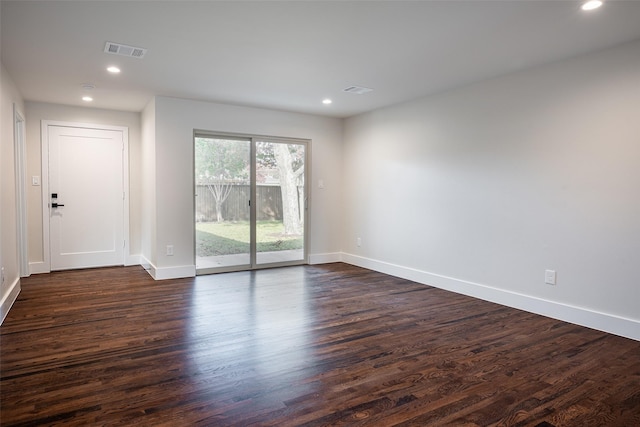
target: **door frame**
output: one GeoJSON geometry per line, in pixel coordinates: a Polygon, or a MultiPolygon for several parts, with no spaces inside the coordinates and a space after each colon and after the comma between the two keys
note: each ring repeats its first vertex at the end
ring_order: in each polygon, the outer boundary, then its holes
{"type": "Polygon", "coordinates": [[[123,142],[123,189],[124,193],[123,232],[124,244],[122,265],[127,265],[126,261],[130,252],[129,225],[130,200],[129,193],[129,150],[128,127],[96,124],[46,120],[41,120],[41,174],[41,192],[43,260],[43,268],[37,272],[51,273],[50,239],[49,172],[49,127],[66,127],[96,130],[118,131],[122,132],[123,142]]]}
{"type": "Polygon", "coordinates": [[[14,120],[14,149],[15,171],[16,197],[16,227],[18,250],[19,277],[28,277],[30,274],[28,258],[27,206],[26,163],[27,159],[26,150],[26,124],[23,113],[19,111],[18,107],[14,102],[13,106],[14,120]]]}
{"type": "MultiPolygon", "coordinates": [[[[311,175],[311,154],[312,140],[303,138],[284,137],[214,131],[194,129],[192,137],[192,147],[196,137],[228,138],[233,139],[246,139],[250,141],[250,167],[251,171],[250,176],[251,183],[250,200],[255,202],[257,184],[255,178],[256,169],[255,142],[262,140],[267,142],[304,145],[305,149],[304,163],[305,167],[304,176],[304,187],[305,201],[304,205],[303,256],[302,260],[257,264],[256,239],[256,232],[255,227],[257,215],[257,203],[253,202],[250,205],[250,264],[227,267],[221,267],[196,270],[196,275],[202,275],[241,271],[249,271],[269,268],[300,265],[308,264],[310,242],[311,214],[311,187],[310,183],[311,175]]],[[[196,205],[195,170],[195,149],[193,155],[193,213],[192,217],[193,243],[193,264],[196,265],[196,220],[195,215],[196,205]]]]}

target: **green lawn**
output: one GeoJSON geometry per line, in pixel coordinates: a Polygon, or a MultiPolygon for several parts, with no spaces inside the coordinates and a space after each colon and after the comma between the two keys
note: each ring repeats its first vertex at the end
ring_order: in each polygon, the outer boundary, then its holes
{"type": "MultiPolygon", "coordinates": [[[[245,221],[240,222],[202,223],[196,223],[196,253],[198,257],[236,254],[249,252],[249,223],[245,221]]],[[[296,249],[302,249],[303,240],[301,236],[283,236],[284,227],[281,221],[258,221],[256,225],[257,241],[257,252],[263,252],[296,249]]]]}

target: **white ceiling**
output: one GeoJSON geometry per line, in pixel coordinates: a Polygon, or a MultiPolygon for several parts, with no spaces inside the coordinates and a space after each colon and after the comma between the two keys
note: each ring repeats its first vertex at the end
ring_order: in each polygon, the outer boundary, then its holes
{"type": "Polygon", "coordinates": [[[26,100],[82,106],[83,83],[94,83],[92,107],[140,112],[154,94],[341,117],[345,117],[533,66],[640,39],[640,1],[608,0],[599,11],[581,12],[579,0],[427,1],[256,1],[12,1],[2,0],[1,21],[1,60],[26,100]],[[102,52],[107,41],[148,48],[145,59],[126,58],[102,52]],[[372,93],[358,95],[342,92],[350,84],[374,88],[372,93]],[[113,63],[123,69],[119,76],[109,75],[104,68],[113,63]],[[333,98],[333,105],[325,106],[321,102],[324,97],[333,98]]]}

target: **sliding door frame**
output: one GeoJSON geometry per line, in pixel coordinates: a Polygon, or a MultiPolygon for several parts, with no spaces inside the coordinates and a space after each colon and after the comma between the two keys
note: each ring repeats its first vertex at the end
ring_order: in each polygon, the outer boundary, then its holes
{"type": "MultiPolygon", "coordinates": [[[[196,269],[196,274],[200,275],[240,271],[245,271],[287,266],[308,264],[310,219],[310,203],[311,151],[311,140],[299,138],[279,137],[249,134],[221,132],[194,129],[192,141],[195,147],[195,137],[226,139],[250,140],[250,261],[249,265],[244,264],[236,266],[232,266],[196,269]],[[303,189],[304,193],[303,228],[303,254],[302,259],[298,260],[257,264],[257,238],[256,234],[257,212],[256,146],[258,142],[262,142],[303,145],[304,149],[304,182],[303,189]]],[[[193,211],[194,265],[196,265],[196,247],[197,243],[196,236],[196,220],[195,216],[196,208],[195,169],[195,149],[193,163],[194,178],[194,200],[193,211]]]]}

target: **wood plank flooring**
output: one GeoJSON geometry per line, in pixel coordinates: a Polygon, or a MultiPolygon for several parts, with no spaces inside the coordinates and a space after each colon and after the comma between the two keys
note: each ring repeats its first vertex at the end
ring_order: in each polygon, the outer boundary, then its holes
{"type": "Polygon", "coordinates": [[[422,426],[640,426],[640,342],[622,338],[448,292],[340,263],[225,274],[155,282],[139,267],[113,268],[35,275],[22,281],[22,292],[0,330],[0,425],[5,426],[422,426]]]}

